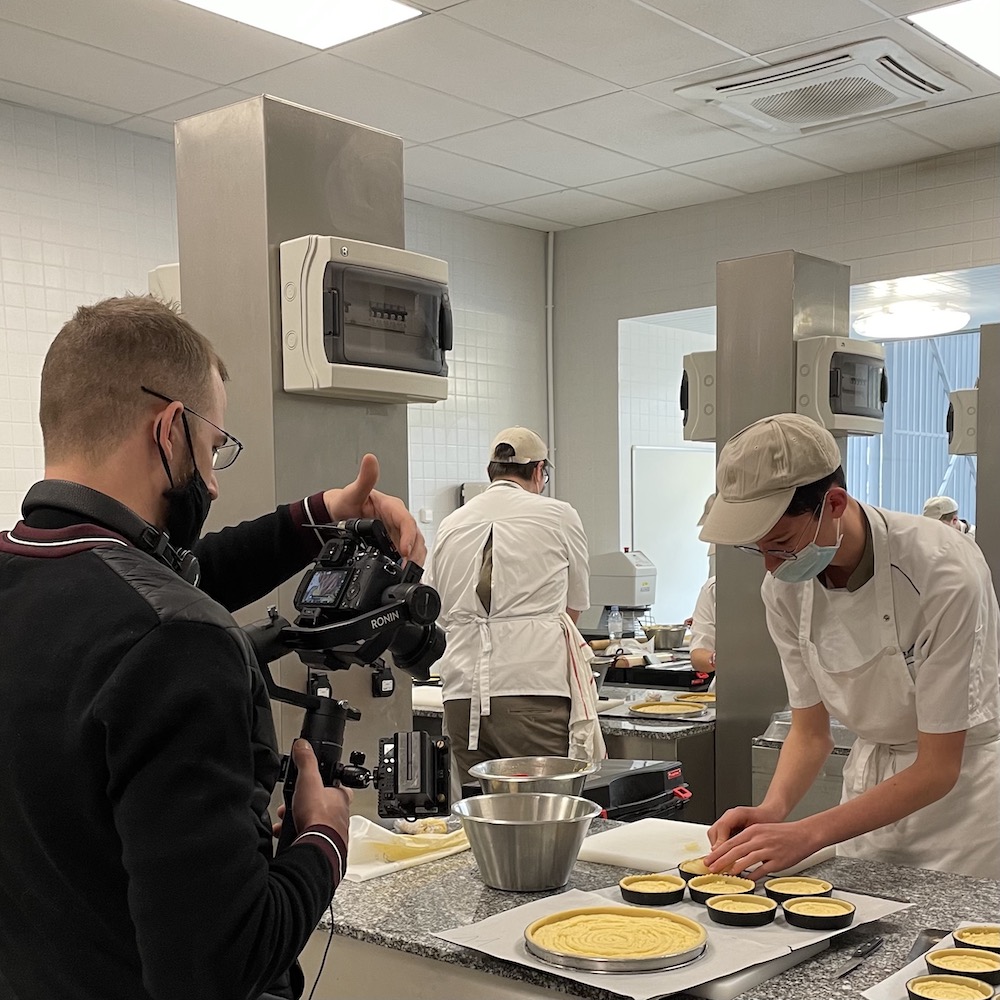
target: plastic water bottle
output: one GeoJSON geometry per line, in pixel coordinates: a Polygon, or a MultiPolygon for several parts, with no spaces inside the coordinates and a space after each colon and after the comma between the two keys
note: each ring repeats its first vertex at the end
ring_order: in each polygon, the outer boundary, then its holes
{"type": "Polygon", "coordinates": [[[611,642],[620,642],[623,632],[623,617],[618,605],[611,607],[608,617],[608,637],[611,642]]]}

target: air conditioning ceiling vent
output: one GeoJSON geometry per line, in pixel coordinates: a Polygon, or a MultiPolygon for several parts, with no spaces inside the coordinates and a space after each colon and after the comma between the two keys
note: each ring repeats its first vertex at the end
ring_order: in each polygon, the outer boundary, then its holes
{"type": "Polygon", "coordinates": [[[834,50],[718,80],[681,88],[676,93],[692,100],[707,101],[739,117],[775,131],[810,131],[846,121],[920,106],[935,98],[957,99],[969,89],[932,69],[893,41],[879,37],[834,50]]]}

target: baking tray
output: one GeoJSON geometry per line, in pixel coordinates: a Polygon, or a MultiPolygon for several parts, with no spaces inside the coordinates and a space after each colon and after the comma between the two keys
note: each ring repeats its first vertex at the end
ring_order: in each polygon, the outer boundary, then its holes
{"type": "Polygon", "coordinates": [[[641,911],[635,907],[608,906],[604,907],[587,907],[561,911],[533,921],[524,931],[525,946],[530,953],[545,962],[560,967],[584,970],[596,973],[632,973],[650,971],[659,971],[685,966],[699,959],[706,950],[708,933],[705,927],[692,919],[667,912],[641,911]],[[639,958],[623,958],[619,959],[584,956],[550,950],[532,940],[532,931],[538,926],[576,915],[602,913],[621,915],[637,920],[648,919],[676,922],[699,928],[703,936],[699,944],[685,951],[639,958]]]}
{"type": "MultiPolygon", "coordinates": [[[[702,705],[694,702],[688,710],[668,713],[647,712],[640,710],[646,706],[669,704],[674,704],[674,702],[660,701],[644,701],[628,704],[628,711],[630,716],[648,721],[652,720],[664,722],[668,721],[693,719],[707,716],[710,712],[702,705]]],[[[675,704],[684,704],[682,701],[675,704]]]]}

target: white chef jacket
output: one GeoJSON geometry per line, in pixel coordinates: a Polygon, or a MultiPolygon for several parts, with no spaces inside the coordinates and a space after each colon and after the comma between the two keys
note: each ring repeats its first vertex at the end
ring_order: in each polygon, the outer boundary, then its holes
{"type": "Polygon", "coordinates": [[[871,528],[876,575],[854,592],[826,589],[817,579],[801,584],[783,583],[767,573],[762,588],[769,630],[779,653],[792,708],[806,708],[820,703],[858,737],[845,766],[844,802],[907,767],[915,759],[918,730],[929,733],[968,732],[959,783],[943,798],[893,824],[840,845],[839,852],[893,863],[1000,878],[1000,694],[998,640],[1000,614],[988,567],[980,551],[953,529],[922,517],[861,506],[871,528]]]}
{"type": "Polygon", "coordinates": [[[587,540],[578,514],[569,503],[529,492],[510,480],[497,480],[485,491],[443,519],[425,569],[424,580],[437,589],[443,602],[439,623],[447,633],[447,647],[438,667],[445,701],[473,698],[475,685],[485,716],[491,695],[540,695],[570,697],[567,639],[563,615],[567,607],[581,612],[589,607],[589,570],[587,540]],[[491,610],[487,613],[476,593],[485,545],[493,532],[491,610]]]}
{"type": "Polygon", "coordinates": [[[692,618],[690,648],[695,649],[700,648],[715,652],[716,648],[716,576],[709,577],[699,592],[692,618]]]}

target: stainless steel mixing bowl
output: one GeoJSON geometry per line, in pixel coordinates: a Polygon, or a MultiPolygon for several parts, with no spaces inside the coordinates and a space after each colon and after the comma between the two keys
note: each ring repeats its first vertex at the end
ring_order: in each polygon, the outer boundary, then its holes
{"type": "Polygon", "coordinates": [[[593,818],[601,813],[600,806],[581,797],[550,793],[505,793],[470,797],[454,803],[450,811],[460,817],[484,883],[496,889],[527,892],[559,888],[566,884],[593,818]]]}
{"type": "Polygon", "coordinates": [[[597,765],[584,760],[553,756],[528,756],[524,757],[504,758],[483,762],[470,768],[469,774],[478,780],[484,794],[515,793],[557,793],[576,796],[581,795],[587,777],[597,771],[597,765]]]}

